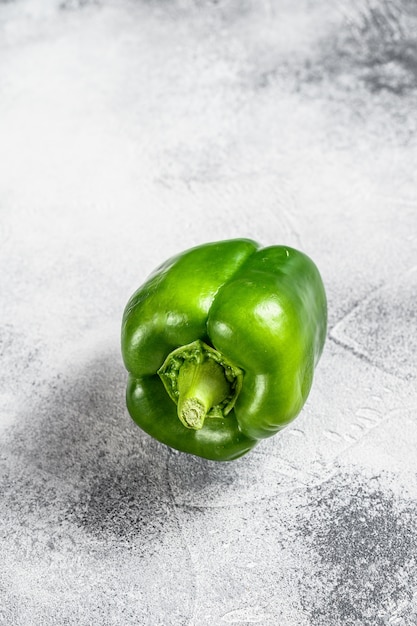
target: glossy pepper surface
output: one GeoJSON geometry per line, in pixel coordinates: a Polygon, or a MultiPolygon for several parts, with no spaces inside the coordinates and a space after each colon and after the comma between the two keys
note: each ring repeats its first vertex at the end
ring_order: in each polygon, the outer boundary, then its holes
{"type": "Polygon", "coordinates": [[[130,416],[149,435],[175,449],[213,460],[224,461],[235,459],[248,452],[261,440],[275,434],[293,420],[301,411],[311,388],[314,370],[324,347],[327,323],[326,295],[318,269],[309,257],[293,248],[278,245],[263,248],[250,239],[235,239],[201,245],[175,256],[158,268],[130,299],[124,312],[122,327],[122,355],[129,374],[126,398],[130,416]]]}

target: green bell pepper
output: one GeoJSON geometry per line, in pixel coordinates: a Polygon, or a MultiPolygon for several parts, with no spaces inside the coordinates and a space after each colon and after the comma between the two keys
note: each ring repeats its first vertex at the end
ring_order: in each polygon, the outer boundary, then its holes
{"type": "Polygon", "coordinates": [[[128,410],[134,421],[149,435],[175,449],[213,460],[224,461],[235,459],[248,452],[261,440],[274,434],[292,421],[301,411],[311,388],[314,369],[322,352],[326,336],[327,318],[326,295],[318,269],[308,256],[288,246],[260,247],[256,242],[246,239],[236,239],[201,245],[172,258],[158,268],[130,299],[124,312],[122,327],[122,355],[129,374],[126,397],[128,410]]]}

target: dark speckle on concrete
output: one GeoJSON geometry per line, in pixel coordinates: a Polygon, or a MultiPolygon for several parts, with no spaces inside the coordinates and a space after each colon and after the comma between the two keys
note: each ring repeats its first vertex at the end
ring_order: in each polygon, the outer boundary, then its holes
{"type": "Polygon", "coordinates": [[[377,479],[369,479],[356,474],[352,475],[340,475],[330,483],[314,488],[310,494],[311,514],[301,526],[306,541],[317,558],[314,581],[303,581],[303,604],[310,617],[310,626],[384,626],[388,624],[411,626],[417,624],[417,605],[415,595],[417,584],[417,502],[400,499],[381,487],[377,479]]]}
{"type": "Polygon", "coordinates": [[[373,0],[363,3],[343,3],[345,11],[345,19],[341,29],[330,38],[329,46],[333,51],[328,50],[324,64],[328,71],[336,75],[353,72],[360,81],[372,92],[386,91],[399,95],[403,95],[417,88],[417,15],[411,11],[409,0],[395,0],[391,2],[381,2],[373,0]]]}
{"type": "Polygon", "coordinates": [[[150,480],[146,470],[132,463],[132,466],[115,475],[106,475],[98,478],[82,490],[75,504],[67,512],[70,519],[93,536],[109,540],[115,540],[119,543],[128,543],[134,537],[140,536],[149,548],[149,544],[163,536],[165,528],[173,523],[172,508],[167,498],[161,497],[161,489],[150,480]]]}
{"type": "MultiPolygon", "coordinates": [[[[51,475],[58,484],[65,485],[65,503],[60,515],[90,536],[124,544],[139,536],[148,542],[161,536],[169,518],[172,524],[172,509],[169,515],[171,496],[166,484],[166,466],[163,448],[148,438],[142,438],[139,431],[124,411],[124,373],[121,369],[117,354],[102,355],[75,375],[67,374],[50,382],[50,393],[45,397],[36,399],[36,406],[31,404],[26,418],[22,418],[19,428],[12,429],[8,435],[8,440],[15,462],[19,461],[25,469],[23,474],[10,479],[15,486],[8,488],[7,473],[0,485],[0,494],[12,503],[20,491],[37,494],[33,503],[34,508],[44,501],[44,478],[51,475]],[[45,417],[32,425],[32,410],[36,410],[45,417]],[[152,454],[155,446],[160,456],[152,454]],[[30,488],[25,485],[29,480],[30,488]]],[[[61,499],[51,495],[51,501],[56,502],[61,499]]]]}

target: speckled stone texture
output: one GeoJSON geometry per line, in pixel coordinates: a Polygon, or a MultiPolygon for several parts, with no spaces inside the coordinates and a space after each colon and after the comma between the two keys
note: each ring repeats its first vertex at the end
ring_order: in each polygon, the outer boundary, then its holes
{"type": "Polygon", "coordinates": [[[266,626],[413,626],[417,625],[417,77],[417,10],[412,0],[322,1],[228,0],[0,0],[0,356],[0,624],[7,626],[203,626],[260,624],[266,626]],[[317,262],[326,285],[329,303],[329,336],[306,407],[291,426],[238,461],[218,464],[178,453],[148,438],[129,419],[124,400],[126,378],[119,347],[121,315],[128,298],[158,264],[183,249],[207,241],[242,236],[301,248],[317,262]]]}

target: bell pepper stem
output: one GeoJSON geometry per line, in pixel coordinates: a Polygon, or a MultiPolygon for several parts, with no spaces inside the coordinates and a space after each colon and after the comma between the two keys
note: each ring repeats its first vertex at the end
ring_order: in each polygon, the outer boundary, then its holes
{"type": "Polygon", "coordinates": [[[199,340],[190,343],[175,349],[168,355],[158,371],[159,376],[169,396],[177,406],[178,417],[183,425],[190,429],[198,430],[202,428],[206,417],[226,417],[232,410],[242,386],[243,371],[233,364],[214,348],[199,340]]]}
{"type": "Polygon", "coordinates": [[[202,428],[208,412],[226,398],[230,392],[230,386],[225,376],[224,368],[218,363],[212,359],[207,358],[185,362],[180,369],[178,379],[178,416],[184,426],[191,429],[198,430],[202,428]]]}

